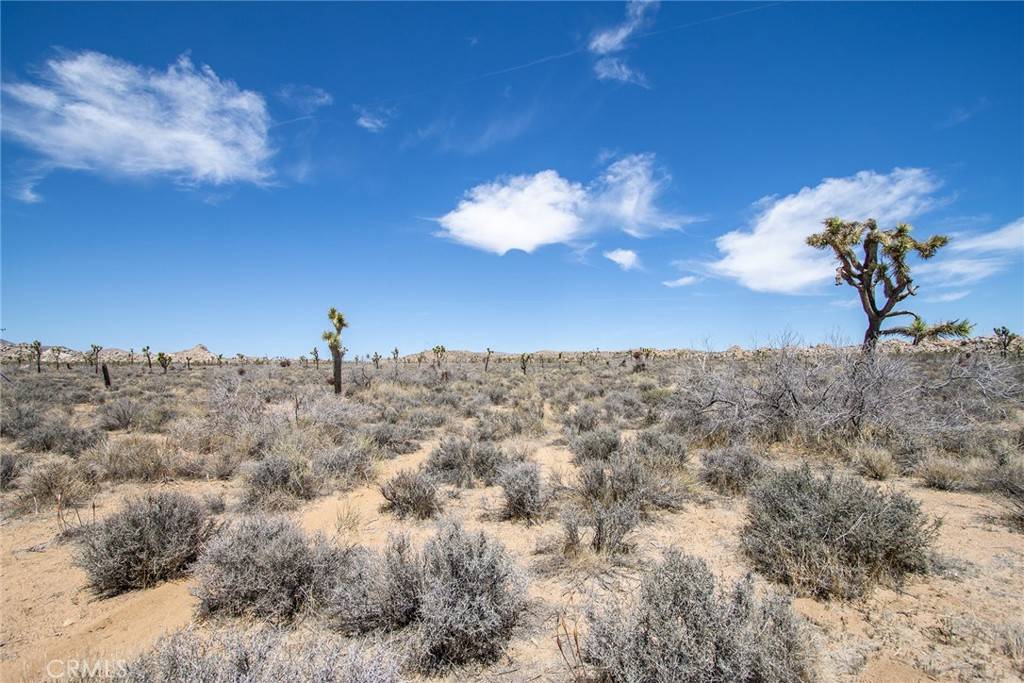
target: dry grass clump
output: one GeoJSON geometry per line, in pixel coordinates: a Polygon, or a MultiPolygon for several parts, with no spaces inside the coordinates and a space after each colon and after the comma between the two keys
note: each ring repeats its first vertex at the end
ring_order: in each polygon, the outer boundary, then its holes
{"type": "Polygon", "coordinates": [[[206,507],[195,498],[176,492],[159,492],[128,501],[122,509],[79,534],[80,550],[75,562],[87,572],[91,586],[98,594],[107,597],[131,590],[149,588],[163,581],[181,576],[196,559],[202,546],[214,531],[214,524],[208,516],[206,507]]]}
{"type": "Polygon", "coordinates": [[[509,463],[510,457],[497,445],[489,441],[483,441],[460,436],[450,436],[443,439],[435,449],[431,452],[425,465],[426,472],[439,480],[452,485],[469,487],[477,485],[489,486],[495,483],[501,470],[509,463]]]}
{"type": "Polygon", "coordinates": [[[965,487],[967,483],[967,472],[963,463],[953,458],[932,453],[917,465],[916,473],[927,487],[945,491],[952,491],[959,490],[965,487]]]}
{"type": "Polygon", "coordinates": [[[96,478],[109,481],[157,481],[170,473],[169,457],[165,448],[156,440],[142,436],[130,435],[120,439],[109,439],[90,449],[81,456],[80,463],[96,478]]]}
{"type": "Polygon", "coordinates": [[[859,473],[874,480],[883,481],[898,475],[900,471],[899,465],[889,450],[881,447],[867,445],[863,445],[853,449],[851,458],[859,473]]]}
{"type": "Polygon", "coordinates": [[[319,494],[321,481],[308,460],[298,455],[271,455],[260,461],[252,464],[246,473],[243,496],[241,503],[243,507],[251,509],[286,509],[295,506],[300,500],[311,500],[319,494]]]}
{"type": "Polygon", "coordinates": [[[519,519],[529,521],[535,520],[542,514],[545,502],[542,492],[541,483],[541,475],[539,466],[533,462],[519,462],[507,466],[498,478],[498,483],[503,489],[504,498],[502,514],[507,519],[519,519]]]}
{"type": "Polygon", "coordinates": [[[570,440],[569,448],[573,455],[573,462],[579,465],[591,460],[598,460],[607,461],[621,448],[622,444],[620,435],[616,430],[605,428],[600,428],[580,433],[570,440]]]}
{"type": "Polygon", "coordinates": [[[74,427],[64,420],[53,417],[49,417],[41,421],[35,426],[21,434],[18,439],[18,445],[21,449],[32,452],[57,452],[76,457],[87,449],[102,441],[105,435],[97,430],[93,429],[85,429],[74,427]]]}
{"type": "Polygon", "coordinates": [[[751,486],[764,476],[768,469],[764,460],[755,453],[751,447],[744,445],[738,445],[714,449],[704,453],[701,458],[702,466],[699,477],[707,484],[723,495],[741,495],[746,493],[751,486]]]}
{"type": "Polygon", "coordinates": [[[19,477],[17,485],[23,504],[30,504],[37,507],[46,506],[54,506],[61,508],[77,505],[92,495],[97,487],[84,476],[80,466],[67,455],[45,454],[32,460],[31,464],[25,468],[19,477]]]}
{"type": "Polygon", "coordinates": [[[716,588],[714,577],[703,560],[672,552],[645,574],[635,601],[591,608],[590,627],[583,644],[583,659],[596,670],[596,680],[615,682],[654,681],[678,681],[782,683],[814,680],[811,651],[787,600],[777,596],[758,598],[749,577],[728,590],[716,588]]]}
{"type": "Polygon", "coordinates": [[[290,642],[284,630],[268,629],[247,631],[233,630],[219,630],[204,634],[192,629],[186,629],[161,639],[151,651],[128,663],[120,679],[132,683],[149,683],[153,681],[168,683],[278,683],[284,681],[316,681],[322,683],[399,683],[402,663],[401,654],[392,648],[373,644],[352,645],[322,632],[297,642],[290,642]]]}
{"type": "Polygon", "coordinates": [[[386,502],[381,506],[381,510],[391,512],[401,518],[410,517],[425,519],[432,517],[441,511],[442,507],[436,483],[428,474],[415,470],[402,470],[382,484],[379,489],[386,502]]]}
{"type": "Polygon", "coordinates": [[[937,534],[938,522],[929,520],[915,500],[900,492],[888,493],[870,487],[857,477],[829,474],[818,478],[805,466],[776,472],[750,491],[746,522],[741,535],[744,552],[758,570],[773,580],[792,586],[801,594],[819,597],[857,598],[881,580],[901,581],[908,573],[928,571],[931,546],[937,534]]]}

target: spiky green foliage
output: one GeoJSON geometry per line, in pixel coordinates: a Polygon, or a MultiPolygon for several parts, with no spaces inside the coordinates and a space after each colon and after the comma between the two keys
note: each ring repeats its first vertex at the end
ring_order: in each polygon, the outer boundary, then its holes
{"type": "Polygon", "coordinates": [[[162,368],[165,374],[172,362],[172,358],[168,355],[160,351],[157,356],[157,362],[162,368]]]}
{"type": "MultiPolygon", "coordinates": [[[[917,292],[907,259],[913,252],[923,259],[929,259],[950,240],[944,235],[935,235],[922,242],[911,237],[912,226],[901,222],[890,230],[880,229],[874,219],[863,221],[845,221],[837,217],[831,217],[824,220],[825,230],[807,237],[807,244],[818,249],[831,249],[839,263],[835,278],[836,285],[848,284],[857,290],[862,307],[868,319],[864,340],[865,347],[872,348],[882,334],[902,334],[898,327],[888,331],[881,329],[885,319],[902,316],[918,316],[907,310],[896,310],[896,305],[917,292]],[[857,246],[862,246],[862,257],[857,252],[857,246]]],[[[935,327],[962,325],[960,320],[942,324],[935,327]]]]}
{"type": "Polygon", "coordinates": [[[333,367],[333,381],[335,394],[340,394],[342,389],[341,384],[341,364],[344,351],[341,345],[341,331],[349,326],[343,314],[332,306],[328,311],[328,317],[334,329],[323,332],[322,338],[327,344],[332,355],[333,367]]]}
{"type": "Polygon", "coordinates": [[[965,320],[954,320],[931,325],[927,323],[919,316],[915,316],[913,322],[907,326],[899,326],[885,329],[879,333],[884,336],[904,336],[910,338],[914,346],[919,345],[922,341],[935,339],[958,338],[965,338],[969,336],[973,325],[965,320]]]}
{"type": "Polygon", "coordinates": [[[41,373],[41,366],[42,346],[40,340],[36,340],[31,343],[31,347],[36,356],[37,373],[41,373]]]}
{"type": "Polygon", "coordinates": [[[151,370],[152,368],[152,360],[150,347],[147,345],[142,348],[142,352],[147,361],[148,368],[151,370]]]}
{"type": "Polygon", "coordinates": [[[1002,326],[993,329],[993,332],[996,337],[1000,350],[1002,356],[1006,356],[1011,345],[1020,336],[1010,331],[1006,326],[1002,326]]]}

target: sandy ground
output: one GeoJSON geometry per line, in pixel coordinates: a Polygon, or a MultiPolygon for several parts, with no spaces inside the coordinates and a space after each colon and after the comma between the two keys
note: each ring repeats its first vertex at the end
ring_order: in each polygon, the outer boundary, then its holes
{"type": "MultiPolygon", "coordinates": [[[[946,568],[933,576],[913,578],[899,590],[880,587],[863,600],[847,603],[799,598],[794,607],[808,621],[808,633],[818,650],[820,679],[828,681],[1022,680],[1020,672],[1000,650],[999,632],[1007,624],[1024,622],[1024,535],[1010,531],[996,519],[1001,509],[994,501],[976,494],[932,491],[902,479],[886,484],[908,492],[922,503],[925,512],[943,519],[937,548],[946,568]]],[[[0,528],[0,574],[2,593],[0,636],[0,680],[46,680],[49,661],[127,659],[150,646],[162,634],[193,622],[195,602],[187,579],[106,599],[96,598],[87,587],[84,572],[72,565],[74,545],[57,541],[58,526],[52,511],[6,518],[0,528]]],[[[499,491],[496,487],[453,492],[445,512],[500,538],[531,575],[530,605],[504,659],[486,668],[461,670],[449,680],[518,681],[566,681],[571,676],[554,639],[561,623],[571,631],[579,622],[587,600],[606,589],[624,590],[634,583],[640,568],[671,545],[705,559],[723,581],[735,581],[748,571],[738,550],[745,505],[742,499],[726,499],[701,490],[681,512],[659,514],[654,523],[635,534],[633,554],[615,567],[583,559],[554,573],[545,547],[553,543],[560,525],[555,517],[535,526],[498,520],[499,491]]],[[[419,542],[431,535],[435,522],[401,521],[379,511],[382,498],[374,485],[318,498],[293,513],[304,528],[346,541],[381,547],[390,532],[406,529],[419,542]]],[[[561,443],[557,424],[545,421],[546,433],[530,442],[546,476],[571,476],[570,454],[561,443]]],[[[379,464],[380,479],[424,462],[437,440],[425,441],[417,451],[379,464]]],[[[143,490],[136,484],[105,489],[95,500],[98,518],[116,508],[124,497],[143,490]]],[[[233,484],[214,481],[160,484],[194,493],[221,492],[231,505],[236,496],[233,484]]]]}

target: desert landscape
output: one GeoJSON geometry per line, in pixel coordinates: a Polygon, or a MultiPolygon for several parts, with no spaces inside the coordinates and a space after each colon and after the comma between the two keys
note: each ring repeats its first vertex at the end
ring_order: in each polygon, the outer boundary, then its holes
{"type": "Polygon", "coordinates": [[[856,347],[801,347],[788,343],[755,350],[489,354],[435,350],[343,364],[341,394],[332,392],[330,364],[306,358],[260,362],[178,353],[166,370],[99,352],[113,386],[88,362],[10,363],[31,348],[5,345],[3,408],[3,680],[120,676],[130,680],[847,680],[1014,680],[1024,674],[1023,414],[1020,341],[1003,351],[994,337],[913,345],[886,341],[871,355],[856,347]],[[671,660],[658,657],[660,648],[679,648],[671,660]]]}

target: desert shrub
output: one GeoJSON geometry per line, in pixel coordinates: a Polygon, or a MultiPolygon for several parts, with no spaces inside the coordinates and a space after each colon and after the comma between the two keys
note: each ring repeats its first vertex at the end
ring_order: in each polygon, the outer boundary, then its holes
{"type": "Polygon", "coordinates": [[[84,429],[73,427],[65,422],[51,418],[43,421],[20,436],[17,444],[24,450],[36,452],[51,451],[63,453],[70,456],[77,456],[84,451],[100,442],[104,436],[101,432],[91,429],[84,429]]]}
{"type": "Polygon", "coordinates": [[[633,457],[647,466],[660,469],[682,469],[688,464],[689,456],[686,440],[680,436],[656,429],[645,429],[638,432],[634,438],[628,443],[625,450],[633,457]]]}
{"type": "Polygon", "coordinates": [[[916,469],[916,473],[927,487],[945,491],[952,491],[962,489],[966,485],[967,475],[964,463],[950,457],[931,454],[919,463],[916,469]]]}
{"type": "Polygon", "coordinates": [[[901,469],[890,451],[886,449],[873,446],[861,446],[853,450],[852,459],[858,471],[863,475],[876,480],[885,480],[897,475],[901,469]]]}
{"type": "Polygon", "coordinates": [[[380,486],[380,491],[386,502],[381,506],[381,510],[392,512],[401,518],[412,516],[421,519],[429,518],[440,512],[442,507],[436,484],[430,476],[422,472],[413,470],[405,470],[399,472],[380,486]]]}
{"type": "Polygon", "coordinates": [[[282,455],[272,455],[259,462],[252,464],[246,475],[242,503],[243,507],[270,509],[288,507],[296,500],[310,500],[319,494],[320,482],[309,462],[301,457],[290,457],[282,455]]]}
{"type": "Polygon", "coordinates": [[[641,512],[653,509],[677,509],[683,504],[683,491],[670,476],[642,463],[634,457],[625,457],[612,461],[610,465],[596,460],[587,462],[580,467],[578,475],[577,491],[587,504],[608,505],[614,503],[627,503],[641,512]]]}
{"type": "Polygon", "coordinates": [[[538,434],[543,432],[543,426],[541,420],[520,410],[498,411],[481,411],[473,430],[473,435],[476,440],[499,441],[524,434],[538,434]]]}
{"type": "Polygon", "coordinates": [[[572,438],[570,442],[570,449],[573,455],[573,459],[576,464],[581,464],[589,460],[607,460],[622,447],[619,433],[613,429],[601,428],[583,432],[572,438]]]}
{"type": "Polygon", "coordinates": [[[17,439],[43,423],[43,412],[38,404],[19,400],[4,400],[2,407],[2,419],[0,419],[0,434],[12,438],[17,439]]]}
{"type": "Polygon", "coordinates": [[[144,589],[181,575],[196,560],[202,545],[213,532],[213,525],[202,503],[187,495],[175,492],[159,492],[137,499],[129,500],[123,508],[87,530],[80,537],[81,547],[76,563],[87,572],[92,588],[101,596],[110,596],[134,589],[144,589]]]}
{"type": "Polygon", "coordinates": [[[749,446],[740,445],[710,450],[701,455],[702,466],[700,474],[702,481],[724,495],[744,494],[766,471],[766,464],[749,446]]]}
{"type": "Polygon", "coordinates": [[[499,446],[487,441],[479,441],[460,436],[450,436],[443,439],[430,454],[425,467],[428,473],[446,483],[459,486],[472,486],[479,483],[490,486],[495,482],[502,467],[508,463],[509,459],[499,446]]]}
{"type": "Polygon", "coordinates": [[[148,438],[135,436],[129,436],[123,439],[107,440],[88,450],[81,456],[80,463],[97,478],[112,481],[126,481],[130,480],[155,481],[165,476],[169,471],[168,455],[160,443],[148,438]]]}
{"type": "Polygon", "coordinates": [[[209,422],[200,418],[192,417],[186,417],[175,420],[170,426],[168,442],[174,445],[187,450],[200,453],[210,453],[214,451],[221,440],[221,436],[214,426],[209,422]]]}
{"type": "Polygon", "coordinates": [[[410,411],[408,418],[409,423],[414,427],[425,429],[440,427],[444,425],[447,421],[447,415],[441,410],[434,408],[424,407],[426,408],[418,408],[410,411]]]}
{"type": "Polygon", "coordinates": [[[372,413],[370,409],[360,404],[334,397],[327,397],[314,401],[304,416],[303,422],[308,423],[320,429],[336,442],[340,443],[356,432],[361,425],[372,417],[372,413]]]}
{"type": "Polygon", "coordinates": [[[375,461],[375,454],[368,442],[360,442],[321,451],[314,456],[312,464],[314,471],[328,477],[338,479],[350,485],[372,481],[375,461]]]}
{"type": "Polygon", "coordinates": [[[4,450],[0,455],[0,491],[5,491],[13,487],[24,465],[24,458],[12,451],[4,450]]]}
{"type": "Polygon", "coordinates": [[[209,541],[195,568],[197,582],[194,593],[200,600],[199,610],[201,615],[250,616],[281,622],[289,621],[304,604],[316,573],[315,556],[304,533],[291,521],[278,517],[251,516],[242,518],[238,523],[225,527],[209,541]]]}
{"type": "Polygon", "coordinates": [[[81,468],[69,456],[50,454],[35,459],[25,470],[20,477],[17,484],[24,502],[31,502],[37,505],[54,505],[58,508],[77,505],[91,495],[94,488],[83,475],[81,468]]]}
{"type": "Polygon", "coordinates": [[[165,400],[161,399],[143,406],[135,422],[140,430],[151,433],[163,432],[166,428],[176,416],[177,412],[171,403],[165,400]]]}
{"type": "Polygon", "coordinates": [[[387,454],[404,454],[414,452],[418,447],[418,435],[415,430],[407,426],[384,422],[368,427],[365,434],[372,444],[387,454]]]}
{"type": "Polygon", "coordinates": [[[492,661],[503,652],[525,604],[525,579],[502,545],[481,532],[469,533],[456,523],[448,522],[441,526],[436,536],[426,543],[423,550],[424,581],[426,588],[419,605],[420,666],[428,671],[473,661],[492,661]]]}
{"type": "Polygon", "coordinates": [[[642,519],[642,513],[633,501],[618,501],[610,503],[598,503],[585,508],[577,506],[570,507],[564,510],[561,517],[561,522],[563,533],[563,553],[571,555],[578,553],[585,545],[595,552],[611,555],[623,552],[628,548],[626,540],[629,533],[639,525],[642,519]]]}
{"type": "Polygon", "coordinates": [[[986,488],[995,492],[998,502],[1002,504],[1006,511],[1006,519],[1010,525],[1024,532],[1024,460],[1017,459],[999,463],[984,475],[986,488]]]}
{"type": "Polygon", "coordinates": [[[97,409],[98,424],[101,428],[107,430],[126,430],[138,425],[142,412],[138,403],[130,398],[120,398],[105,403],[97,409]]]}
{"type": "Polygon", "coordinates": [[[589,431],[596,430],[600,422],[600,413],[592,404],[584,404],[579,406],[574,410],[566,414],[563,420],[566,430],[569,434],[574,435],[589,431]]]}
{"type": "Polygon", "coordinates": [[[508,466],[502,472],[498,479],[498,484],[502,487],[504,495],[503,516],[508,519],[518,519],[531,520],[535,519],[541,514],[543,507],[543,500],[541,490],[541,476],[539,466],[533,462],[519,462],[508,466]]]}
{"type": "Polygon", "coordinates": [[[750,491],[746,523],[741,534],[744,551],[758,570],[774,580],[792,586],[802,594],[823,597],[855,598],[865,593],[873,584],[886,579],[899,582],[907,573],[928,571],[930,549],[937,533],[937,522],[930,521],[913,498],[898,492],[888,493],[872,488],[856,477],[829,474],[818,478],[807,466],[775,472],[750,491]]]}
{"type": "Polygon", "coordinates": [[[590,626],[583,645],[584,660],[597,669],[599,679],[614,682],[655,681],[699,681],[711,683],[741,681],[760,683],[807,681],[814,679],[810,651],[788,601],[776,595],[758,599],[749,576],[729,590],[715,588],[715,579],[703,560],[669,551],[664,560],[644,574],[637,598],[630,603],[590,608],[590,626]]]}
{"type": "Polygon", "coordinates": [[[412,545],[407,534],[390,535],[384,551],[379,554],[355,550],[351,560],[343,565],[343,574],[336,579],[335,587],[328,600],[328,613],[334,626],[345,633],[362,633],[378,629],[393,630],[406,626],[418,618],[420,604],[425,587],[424,569],[421,555],[412,545]]]}
{"type": "Polygon", "coordinates": [[[285,631],[270,629],[246,631],[222,630],[204,634],[192,629],[186,629],[162,638],[151,651],[128,663],[122,676],[117,677],[129,683],[149,683],[156,680],[165,683],[276,683],[283,681],[317,681],[321,683],[400,683],[401,655],[392,648],[364,644],[351,645],[338,638],[319,633],[298,643],[289,642],[285,631]]]}

